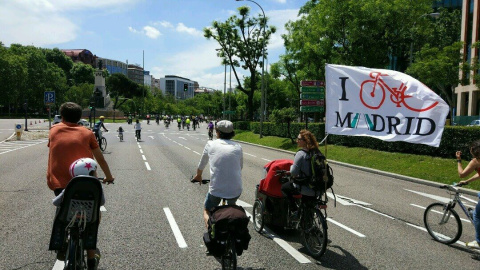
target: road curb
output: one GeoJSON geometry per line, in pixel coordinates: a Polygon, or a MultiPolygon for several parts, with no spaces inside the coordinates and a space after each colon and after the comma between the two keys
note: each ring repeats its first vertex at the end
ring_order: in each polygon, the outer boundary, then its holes
{"type": "MultiPolygon", "coordinates": [[[[418,178],[411,177],[393,173],[383,171],[366,167],[350,164],[334,160],[328,159],[329,163],[341,166],[355,169],[376,174],[394,178],[415,183],[421,184],[434,187],[440,187],[446,184],[444,184],[418,178]]],[[[242,141],[234,140],[234,141],[245,144],[252,145],[280,152],[287,153],[294,155],[295,152],[256,144],[242,141]]],[[[460,188],[463,194],[467,194],[473,196],[478,197],[479,191],[464,188],[460,188]]]]}

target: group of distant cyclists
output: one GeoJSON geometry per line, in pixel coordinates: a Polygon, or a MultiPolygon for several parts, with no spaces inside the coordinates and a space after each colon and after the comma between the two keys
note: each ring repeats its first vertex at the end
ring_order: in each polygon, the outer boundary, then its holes
{"type": "MultiPolygon", "coordinates": [[[[105,175],[103,182],[112,184],[115,179],[100,149],[97,138],[102,136],[101,129],[108,131],[105,126],[103,117],[96,123],[92,132],[77,124],[82,114],[82,109],[77,103],[67,102],[60,106],[62,122],[52,127],[50,131],[48,144],[49,150],[47,174],[47,184],[56,197],[56,205],[62,205],[60,196],[72,178],[81,174],[96,176],[97,164],[105,175]]],[[[240,144],[232,140],[235,135],[233,123],[227,120],[220,120],[214,124],[211,120],[207,126],[208,132],[215,132],[216,140],[209,140],[205,146],[192,181],[202,184],[202,176],[207,164],[210,163],[210,177],[209,188],[203,204],[203,218],[207,228],[211,210],[220,203],[221,199],[226,199],[227,205],[235,205],[243,190],[242,178],[243,160],[243,151],[240,144]]],[[[296,153],[290,171],[293,180],[282,185],[282,192],[293,207],[292,196],[303,193],[309,187],[294,179],[311,176],[311,169],[309,159],[309,153],[320,151],[318,143],[314,135],[309,130],[300,130],[297,139],[297,145],[301,150],[296,153]]],[[[465,168],[462,167],[461,152],[456,153],[459,177],[463,178],[475,171],[475,175],[467,180],[460,182],[465,184],[480,179],[480,141],[476,141],[469,147],[473,158],[465,168]]],[[[477,247],[480,242],[480,204],[477,204],[473,217],[476,230],[476,239],[468,246],[477,247]]],[[[87,269],[96,269],[100,259],[98,250],[87,250],[87,269]]],[[[188,117],[177,117],[179,128],[183,121],[187,124],[188,117]]],[[[64,250],[57,250],[57,256],[60,260],[64,259],[64,250]]],[[[140,134],[141,128],[140,121],[136,120],[135,129],[140,134]]],[[[196,119],[193,124],[198,125],[196,119]]]]}

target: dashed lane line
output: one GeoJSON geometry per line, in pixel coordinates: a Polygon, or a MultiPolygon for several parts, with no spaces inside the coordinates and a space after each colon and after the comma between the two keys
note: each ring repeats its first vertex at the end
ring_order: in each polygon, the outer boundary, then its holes
{"type": "Polygon", "coordinates": [[[168,207],[164,207],[166,208],[163,208],[168,221],[173,232],[177,242],[180,248],[185,248],[188,246],[187,245],[183,236],[171,212],[169,208],[168,207]]]}

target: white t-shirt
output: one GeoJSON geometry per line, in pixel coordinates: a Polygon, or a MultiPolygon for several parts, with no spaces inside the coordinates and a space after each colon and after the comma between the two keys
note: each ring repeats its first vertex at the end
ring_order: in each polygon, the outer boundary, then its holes
{"type": "Polygon", "coordinates": [[[141,130],[142,128],[141,127],[141,123],[135,123],[134,126],[134,130],[141,130]]]}
{"type": "Polygon", "coordinates": [[[203,154],[198,166],[198,169],[203,170],[210,161],[210,173],[211,177],[209,187],[209,193],[214,196],[229,199],[240,196],[242,192],[242,188],[241,171],[243,167],[243,151],[240,144],[230,140],[219,139],[211,141],[208,141],[204,149],[203,154]]]}

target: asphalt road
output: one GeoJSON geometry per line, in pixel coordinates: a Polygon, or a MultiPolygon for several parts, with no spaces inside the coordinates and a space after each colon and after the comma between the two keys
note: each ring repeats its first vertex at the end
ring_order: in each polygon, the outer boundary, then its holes
{"type": "MultiPolygon", "coordinates": [[[[105,156],[116,178],[116,185],[103,186],[107,201],[102,216],[98,243],[102,256],[99,269],[221,269],[220,262],[204,255],[202,206],[208,187],[189,183],[189,179],[194,173],[207,139],[206,125],[195,131],[180,130],[174,125],[168,130],[162,125],[147,125],[143,121],[142,142],[134,141],[134,126],[123,123],[125,142],[120,142],[115,131],[120,124],[105,124],[110,131],[103,135],[109,140],[105,156]]],[[[423,208],[436,201],[448,198],[448,194],[437,188],[333,164],[335,179],[336,208],[331,198],[328,205],[329,247],[319,262],[310,257],[301,243],[299,234],[275,228],[274,236],[256,233],[251,223],[249,228],[252,238],[249,248],[238,260],[239,269],[479,269],[480,253],[469,250],[462,243],[474,240],[474,227],[464,221],[461,242],[448,246],[433,241],[423,227],[423,208]]],[[[48,150],[45,139],[7,151],[0,156],[0,269],[61,269],[54,252],[47,251],[54,211],[51,200],[54,196],[46,185],[45,174],[48,156],[48,150]]],[[[255,197],[255,187],[263,176],[263,167],[269,160],[293,158],[291,154],[242,143],[244,153],[243,184],[244,189],[240,202],[250,214],[255,197]]],[[[477,199],[473,196],[468,196],[471,207],[477,199]]],[[[204,178],[209,178],[207,169],[204,178]]]]}

